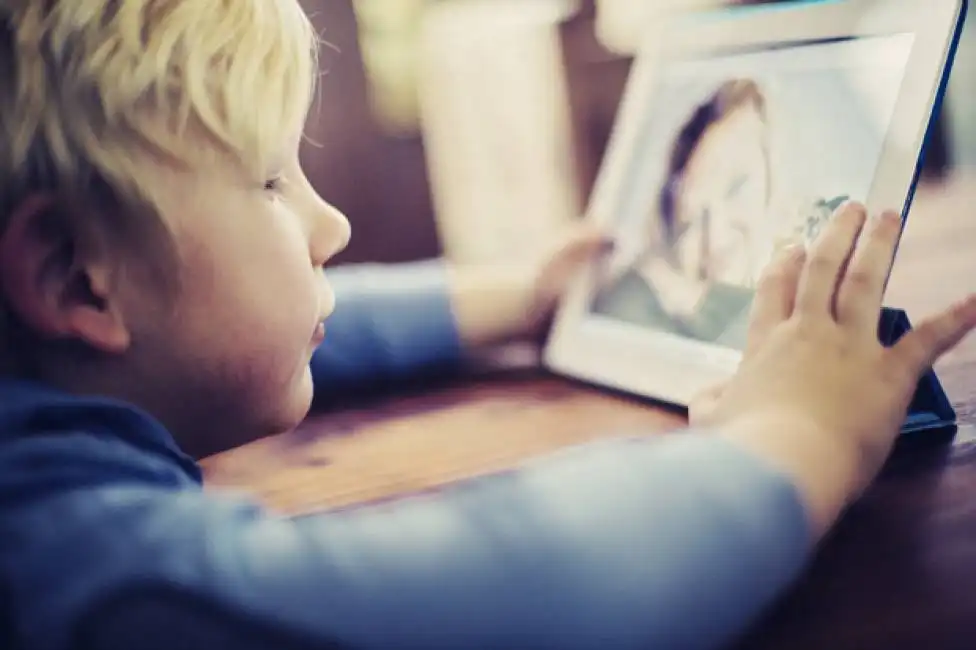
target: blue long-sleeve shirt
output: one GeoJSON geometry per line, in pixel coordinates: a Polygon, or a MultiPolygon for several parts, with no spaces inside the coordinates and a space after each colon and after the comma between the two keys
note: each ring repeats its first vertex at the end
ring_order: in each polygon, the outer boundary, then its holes
{"type": "MultiPolygon", "coordinates": [[[[807,520],[793,485],[754,457],[719,438],[691,431],[668,437],[632,435],[566,450],[496,476],[473,479],[430,495],[296,518],[278,517],[243,499],[202,490],[200,470],[155,420],[126,404],[59,393],[42,386],[0,382],[0,648],[297,650],[306,648],[379,649],[717,649],[733,638],[800,572],[811,547],[807,520]]],[[[442,275],[436,266],[349,269],[332,272],[339,299],[325,342],[312,361],[317,392],[345,382],[404,377],[431,364],[456,362],[461,350],[442,275]]]]}

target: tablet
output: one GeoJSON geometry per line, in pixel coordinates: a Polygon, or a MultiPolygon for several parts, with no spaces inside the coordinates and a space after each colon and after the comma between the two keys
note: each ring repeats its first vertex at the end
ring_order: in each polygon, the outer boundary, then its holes
{"type": "Polygon", "coordinates": [[[616,248],[585,271],[562,299],[544,355],[545,365],[555,373],[677,405],[686,405],[697,392],[731,375],[740,360],[756,278],[779,246],[811,240],[840,204],[849,199],[863,202],[871,213],[894,208],[906,216],[917,180],[924,140],[944,90],[964,14],[965,0],[823,0],[733,8],[686,16],[649,32],[634,64],[586,216],[615,233],[616,248]]]}

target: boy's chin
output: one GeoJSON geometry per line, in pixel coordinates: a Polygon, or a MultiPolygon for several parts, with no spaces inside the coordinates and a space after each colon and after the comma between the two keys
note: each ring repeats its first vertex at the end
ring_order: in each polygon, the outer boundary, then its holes
{"type": "Polygon", "coordinates": [[[227,427],[226,431],[232,438],[216,441],[216,449],[206,450],[208,455],[244,445],[266,437],[286,433],[294,429],[303,422],[311,407],[313,390],[311,376],[298,379],[284,391],[275,391],[275,397],[257,405],[255,400],[250,400],[251,406],[257,406],[257,409],[248,409],[243,405],[242,418],[235,427],[227,427]]]}
{"type": "Polygon", "coordinates": [[[277,416],[274,429],[275,434],[290,431],[303,422],[311,409],[313,394],[313,387],[310,373],[306,373],[296,384],[288,394],[281,401],[281,409],[277,416]]]}

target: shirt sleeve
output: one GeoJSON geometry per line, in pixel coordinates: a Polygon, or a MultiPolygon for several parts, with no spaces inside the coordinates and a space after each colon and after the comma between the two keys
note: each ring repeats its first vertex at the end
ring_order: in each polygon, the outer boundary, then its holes
{"type": "Polygon", "coordinates": [[[355,264],[332,269],[326,272],[336,294],[336,310],[326,322],[326,338],[313,355],[311,367],[317,400],[334,393],[397,379],[420,372],[458,365],[462,358],[462,347],[451,305],[446,270],[441,260],[401,264],[355,264]]]}
{"type": "MultiPolygon", "coordinates": [[[[688,432],[671,436],[618,439],[566,450],[507,473],[471,480],[431,494],[296,519],[272,518],[253,508],[235,507],[214,498],[181,498],[151,512],[137,507],[152,556],[145,564],[162,563],[168,591],[148,589],[150,572],[141,570],[142,587],[110,601],[89,626],[92,648],[232,647],[251,650],[327,647],[375,650],[410,648],[429,650],[537,648],[625,650],[655,648],[718,649],[736,638],[799,575],[811,551],[811,530],[794,485],[753,456],[721,438],[688,432]]],[[[141,545],[128,541],[115,544],[117,556],[141,545]]],[[[115,537],[124,526],[110,525],[115,537]]]]}

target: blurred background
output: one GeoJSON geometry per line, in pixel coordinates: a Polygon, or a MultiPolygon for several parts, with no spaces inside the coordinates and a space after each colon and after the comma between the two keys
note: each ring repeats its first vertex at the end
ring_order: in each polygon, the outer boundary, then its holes
{"type": "MultiPolygon", "coordinates": [[[[323,196],[347,214],[353,225],[353,241],[337,262],[401,262],[443,256],[462,262],[515,261],[535,252],[583,212],[602,158],[636,47],[645,28],[672,12],[725,4],[766,4],[762,2],[724,0],[301,0],[325,40],[321,100],[310,116],[303,160],[310,179],[323,196]]],[[[923,173],[930,180],[943,178],[961,168],[976,168],[976,36],[969,20],[962,39],[944,105],[927,150],[923,173]]]]}

